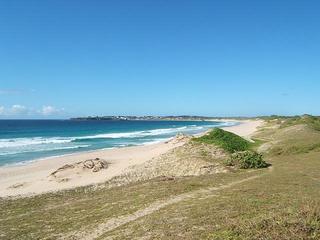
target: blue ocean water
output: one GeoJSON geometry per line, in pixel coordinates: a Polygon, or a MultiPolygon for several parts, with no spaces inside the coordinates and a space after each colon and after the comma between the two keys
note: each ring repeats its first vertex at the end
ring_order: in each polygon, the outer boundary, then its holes
{"type": "Polygon", "coordinates": [[[88,151],[97,149],[129,146],[147,144],[164,140],[174,136],[178,133],[195,134],[206,130],[210,128],[224,126],[228,123],[199,121],[85,121],[63,120],[0,120],[0,165],[21,163],[40,158],[73,153],[81,151],[88,151]]]}

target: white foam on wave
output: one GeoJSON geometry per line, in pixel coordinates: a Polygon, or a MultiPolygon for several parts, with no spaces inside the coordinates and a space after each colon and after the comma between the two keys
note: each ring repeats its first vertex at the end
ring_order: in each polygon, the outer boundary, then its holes
{"type": "Polygon", "coordinates": [[[187,126],[176,128],[171,128],[159,129],[140,131],[129,132],[115,133],[100,134],[88,136],[78,137],[75,139],[87,139],[106,138],[116,139],[119,138],[137,138],[142,137],[153,136],[169,134],[177,132],[189,131],[193,131],[200,130],[208,126],[202,126],[190,125],[192,126],[187,126]]]}
{"type": "Polygon", "coordinates": [[[69,143],[77,140],[96,139],[111,138],[109,139],[124,138],[136,138],[150,136],[154,136],[173,133],[175,132],[193,130],[200,130],[204,127],[202,126],[190,125],[192,126],[187,126],[176,128],[156,129],[152,130],[138,131],[129,132],[115,133],[111,133],[92,135],[87,136],[71,137],[46,137],[48,138],[42,137],[22,138],[4,139],[0,139],[0,148],[11,148],[22,147],[32,145],[56,144],[60,144],[69,143]]]}
{"type": "Polygon", "coordinates": [[[91,146],[89,145],[76,145],[74,146],[64,146],[58,147],[46,148],[34,149],[36,148],[27,149],[23,149],[15,151],[0,151],[0,156],[11,155],[25,153],[33,152],[32,153],[36,152],[51,151],[61,150],[76,149],[85,148],[91,146]]]}
{"type": "Polygon", "coordinates": [[[38,137],[34,137],[32,138],[24,138],[4,139],[0,139],[0,148],[22,147],[25,146],[33,145],[50,144],[58,144],[67,143],[72,141],[72,138],[60,138],[56,137],[48,138],[38,137]]]}
{"type": "Polygon", "coordinates": [[[228,127],[235,126],[241,124],[238,122],[222,122],[224,123],[220,123],[218,127],[228,127]]]}
{"type": "Polygon", "coordinates": [[[169,139],[172,139],[170,138],[156,138],[158,139],[154,139],[151,141],[145,142],[141,144],[143,145],[150,145],[163,142],[169,139]]]}
{"type": "MultiPolygon", "coordinates": [[[[164,141],[171,138],[176,134],[181,132],[194,134],[216,127],[224,127],[238,125],[238,122],[214,122],[213,124],[207,125],[192,125],[180,127],[176,126],[170,128],[158,129],[139,131],[116,133],[97,134],[97,135],[65,137],[42,137],[22,138],[4,139],[0,139],[0,156],[12,155],[22,153],[45,152],[49,151],[73,149],[90,147],[92,144],[88,145],[84,142],[82,143],[75,143],[79,140],[83,141],[92,139],[126,139],[124,138],[132,139],[137,138],[137,142],[132,142],[132,140],[127,140],[130,141],[124,144],[122,140],[117,143],[115,142],[113,147],[108,147],[103,149],[109,149],[122,147],[153,144],[164,141]],[[145,141],[141,142],[144,138],[145,141]],[[152,138],[148,138],[149,135],[152,138]]],[[[25,164],[35,160],[25,160],[13,164],[25,164]]],[[[72,154],[72,152],[68,154],[58,155],[61,156],[72,154]]],[[[50,158],[54,155],[40,159],[50,158]]],[[[12,163],[8,163],[7,165],[12,165],[12,163]]]]}
{"type": "Polygon", "coordinates": [[[168,129],[158,129],[146,131],[139,131],[129,132],[117,133],[99,134],[91,136],[87,136],[77,138],[79,139],[86,139],[105,138],[110,138],[114,139],[119,138],[135,138],[149,136],[154,136],[164,134],[169,134],[177,130],[179,128],[170,128],[168,129]]]}
{"type": "MultiPolygon", "coordinates": [[[[169,137],[171,137],[175,134],[181,132],[198,132],[203,131],[209,128],[216,127],[226,126],[225,123],[218,124],[216,123],[211,125],[193,125],[178,127],[158,129],[140,131],[111,133],[100,134],[85,136],[63,137],[42,137],[22,138],[4,139],[0,139],[0,156],[17,154],[22,153],[34,152],[49,151],[70,149],[85,148],[91,145],[84,145],[76,144],[77,140],[83,141],[93,139],[129,139],[136,138],[153,137],[153,139],[148,139],[147,141],[134,143],[129,143],[135,145],[146,144],[150,144],[161,141],[169,137]],[[159,136],[158,138],[154,139],[155,136],[159,136]]],[[[122,145],[124,143],[118,142],[122,145]]]]}

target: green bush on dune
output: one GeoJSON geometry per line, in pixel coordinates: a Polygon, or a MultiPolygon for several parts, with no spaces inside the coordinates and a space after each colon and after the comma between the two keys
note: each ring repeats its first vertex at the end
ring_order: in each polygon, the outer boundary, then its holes
{"type": "Polygon", "coordinates": [[[216,128],[212,130],[212,131],[205,135],[201,137],[193,139],[196,140],[194,141],[210,144],[215,144],[219,146],[225,150],[230,153],[233,153],[239,151],[243,151],[248,150],[250,146],[250,144],[251,143],[237,135],[230,132],[228,132],[218,128],[216,128]]]}
{"type": "Polygon", "coordinates": [[[263,160],[263,156],[260,154],[254,151],[244,151],[240,152],[237,152],[232,154],[228,160],[226,161],[226,165],[228,166],[232,166],[237,167],[242,169],[257,168],[263,168],[268,166],[268,164],[263,160]]]}
{"type": "Polygon", "coordinates": [[[263,159],[262,155],[254,151],[250,150],[253,145],[248,141],[237,135],[227,131],[217,128],[207,134],[203,136],[198,138],[194,138],[194,141],[209,144],[214,144],[220,147],[232,155],[230,157],[226,162],[226,165],[244,169],[253,168],[263,168],[269,166],[263,159]]]}

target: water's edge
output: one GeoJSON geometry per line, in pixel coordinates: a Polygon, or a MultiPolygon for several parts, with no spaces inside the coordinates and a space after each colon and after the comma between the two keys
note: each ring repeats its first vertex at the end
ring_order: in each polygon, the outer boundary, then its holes
{"type": "MultiPolygon", "coordinates": [[[[135,146],[155,144],[166,141],[170,139],[180,132],[192,135],[196,135],[205,132],[209,129],[216,127],[222,127],[233,126],[239,124],[238,122],[218,122],[207,122],[207,126],[203,123],[200,125],[191,125],[168,128],[145,129],[140,131],[118,132],[110,132],[99,134],[83,136],[70,136],[63,138],[54,137],[54,144],[60,144],[60,142],[72,142],[87,143],[87,141],[104,141],[104,145],[106,144],[106,140],[111,141],[118,141],[109,146],[97,145],[92,148],[85,148],[90,145],[83,145],[82,149],[78,148],[74,151],[70,150],[75,147],[64,147],[70,151],[68,152],[61,152],[61,147],[59,148],[60,152],[47,152],[47,156],[43,155],[38,157],[29,157],[29,159],[12,161],[13,162],[2,162],[0,157],[0,167],[8,167],[25,165],[39,161],[82,153],[90,153],[103,150],[135,146]]],[[[7,139],[0,138],[0,142],[8,145],[4,147],[10,148],[15,144],[21,144],[17,147],[24,147],[22,140],[17,138],[20,142],[16,141],[16,142],[11,141],[3,142],[7,139]]],[[[39,146],[43,147],[51,138],[45,138],[45,143],[41,142],[42,139],[36,137],[31,140],[40,141],[39,146]]],[[[42,150],[35,149],[34,151],[30,150],[26,154],[20,153],[20,157],[24,155],[28,156],[42,150]]],[[[33,145],[38,147],[38,141],[33,145]]]]}

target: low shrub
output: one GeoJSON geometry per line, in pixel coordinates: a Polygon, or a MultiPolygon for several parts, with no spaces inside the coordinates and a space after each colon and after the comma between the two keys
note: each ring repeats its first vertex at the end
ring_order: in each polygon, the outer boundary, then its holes
{"type": "Polygon", "coordinates": [[[207,134],[203,136],[198,138],[194,138],[195,141],[210,144],[215,144],[219,146],[225,150],[230,153],[233,153],[239,151],[243,151],[248,150],[250,146],[250,142],[233,133],[217,128],[215,128],[207,134]]]}
{"type": "Polygon", "coordinates": [[[263,156],[260,154],[254,151],[240,151],[242,152],[237,152],[232,154],[228,160],[226,161],[226,165],[228,166],[232,166],[243,169],[256,168],[263,168],[268,166],[268,164],[263,160],[263,156]]]}

